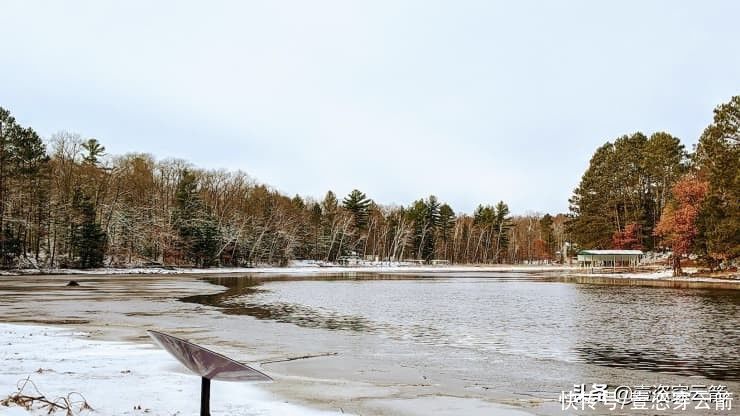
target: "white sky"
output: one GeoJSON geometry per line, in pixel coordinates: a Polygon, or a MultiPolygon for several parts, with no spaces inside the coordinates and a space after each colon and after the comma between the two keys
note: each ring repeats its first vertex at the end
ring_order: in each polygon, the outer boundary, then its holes
{"type": "Polygon", "coordinates": [[[110,153],[147,152],[159,158],[179,157],[205,168],[240,169],[284,192],[320,197],[330,188],[342,196],[357,187],[379,202],[405,204],[433,192],[457,211],[471,212],[478,203],[508,202],[514,211],[566,212],[568,199],[597,145],[629,132],[667,130],[691,146],[711,119],[713,107],[740,92],[740,1],[538,1],[204,1],[189,1],[4,1],[0,7],[0,35],[4,41],[0,61],[0,105],[10,110],[21,123],[32,126],[46,137],[61,129],[100,139],[110,153]]]}

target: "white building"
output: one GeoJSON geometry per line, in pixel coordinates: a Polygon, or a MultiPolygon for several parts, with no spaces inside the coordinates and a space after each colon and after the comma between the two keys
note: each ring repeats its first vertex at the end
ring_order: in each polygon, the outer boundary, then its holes
{"type": "Polygon", "coordinates": [[[598,267],[609,267],[613,268],[622,267],[629,267],[633,268],[638,266],[643,256],[643,252],[639,250],[580,250],[577,255],[577,259],[579,267],[593,268],[598,267]]]}

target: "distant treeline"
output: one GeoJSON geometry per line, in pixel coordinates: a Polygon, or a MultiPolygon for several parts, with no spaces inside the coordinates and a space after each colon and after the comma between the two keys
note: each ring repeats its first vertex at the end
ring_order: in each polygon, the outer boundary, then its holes
{"type": "Polygon", "coordinates": [[[694,253],[712,268],[726,264],[740,256],[740,96],[735,96],[727,103],[715,108],[713,122],[705,129],[692,153],[688,153],[678,139],[666,133],[660,132],[647,136],[639,132],[621,137],[598,148],[571,199],[571,218],[568,222],[569,238],[580,247],[660,250],[669,248],[674,254],[674,266],[680,274],[680,257],[694,253]]]}
{"type": "Polygon", "coordinates": [[[417,200],[408,207],[379,205],[357,189],[340,199],[331,190],[320,200],[287,196],[256,182],[243,172],[197,169],[183,160],[157,160],[146,154],[107,155],[101,142],[65,132],[54,134],[46,145],[33,129],[19,126],[7,111],[0,109],[0,264],[3,268],[132,266],[150,264],[207,266],[240,266],[260,264],[284,264],[293,259],[336,261],[346,257],[383,261],[447,259],[450,263],[487,263],[551,260],[565,241],[565,215],[511,217],[507,204],[481,205],[472,215],[456,214],[451,207],[432,196],[417,200]]]}
{"type": "Polygon", "coordinates": [[[445,260],[451,263],[510,263],[561,260],[576,247],[601,248],[613,247],[659,249],[669,247],[680,253],[697,252],[713,264],[738,257],[738,126],[740,98],[717,108],[714,123],[706,129],[695,152],[689,155],[677,139],[663,132],[647,137],[639,133],[623,137],[598,149],[571,200],[571,214],[512,216],[506,203],[482,204],[471,214],[458,213],[434,196],[420,199],[407,206],[383,206],[356,189],[340,199],[331,190],[320,200],[286,196],[240,172],[198,169],[184,160],[158,160],[147,154],[106,155],[101,142],[65,132],[57,133],[46,144],[33,129],[18,125],[8,111],[0,108],[0,266],[4,268],[133,266],[147,264],[209,266],[282,265],[293,259],[336,261],[348,257],[382,261],[420,260],[445,260]]]}

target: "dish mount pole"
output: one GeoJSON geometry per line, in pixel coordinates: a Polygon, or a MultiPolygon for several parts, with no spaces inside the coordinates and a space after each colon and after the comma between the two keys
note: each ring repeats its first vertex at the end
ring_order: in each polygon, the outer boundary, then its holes
{"type": "Polygon", "coordinates": [[[210,416],[210,379],[205,377],[201,377],[201,397],[200,416],[210,416]]]}

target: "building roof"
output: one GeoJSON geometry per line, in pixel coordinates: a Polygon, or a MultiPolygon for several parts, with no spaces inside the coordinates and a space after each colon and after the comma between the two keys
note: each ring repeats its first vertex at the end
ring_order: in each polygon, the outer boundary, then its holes
{"type": "Polygon", "coordinates": [[[639,250],[582,250],[578,252],[578,255],[643,255],[643,252],[639,250]]]}

